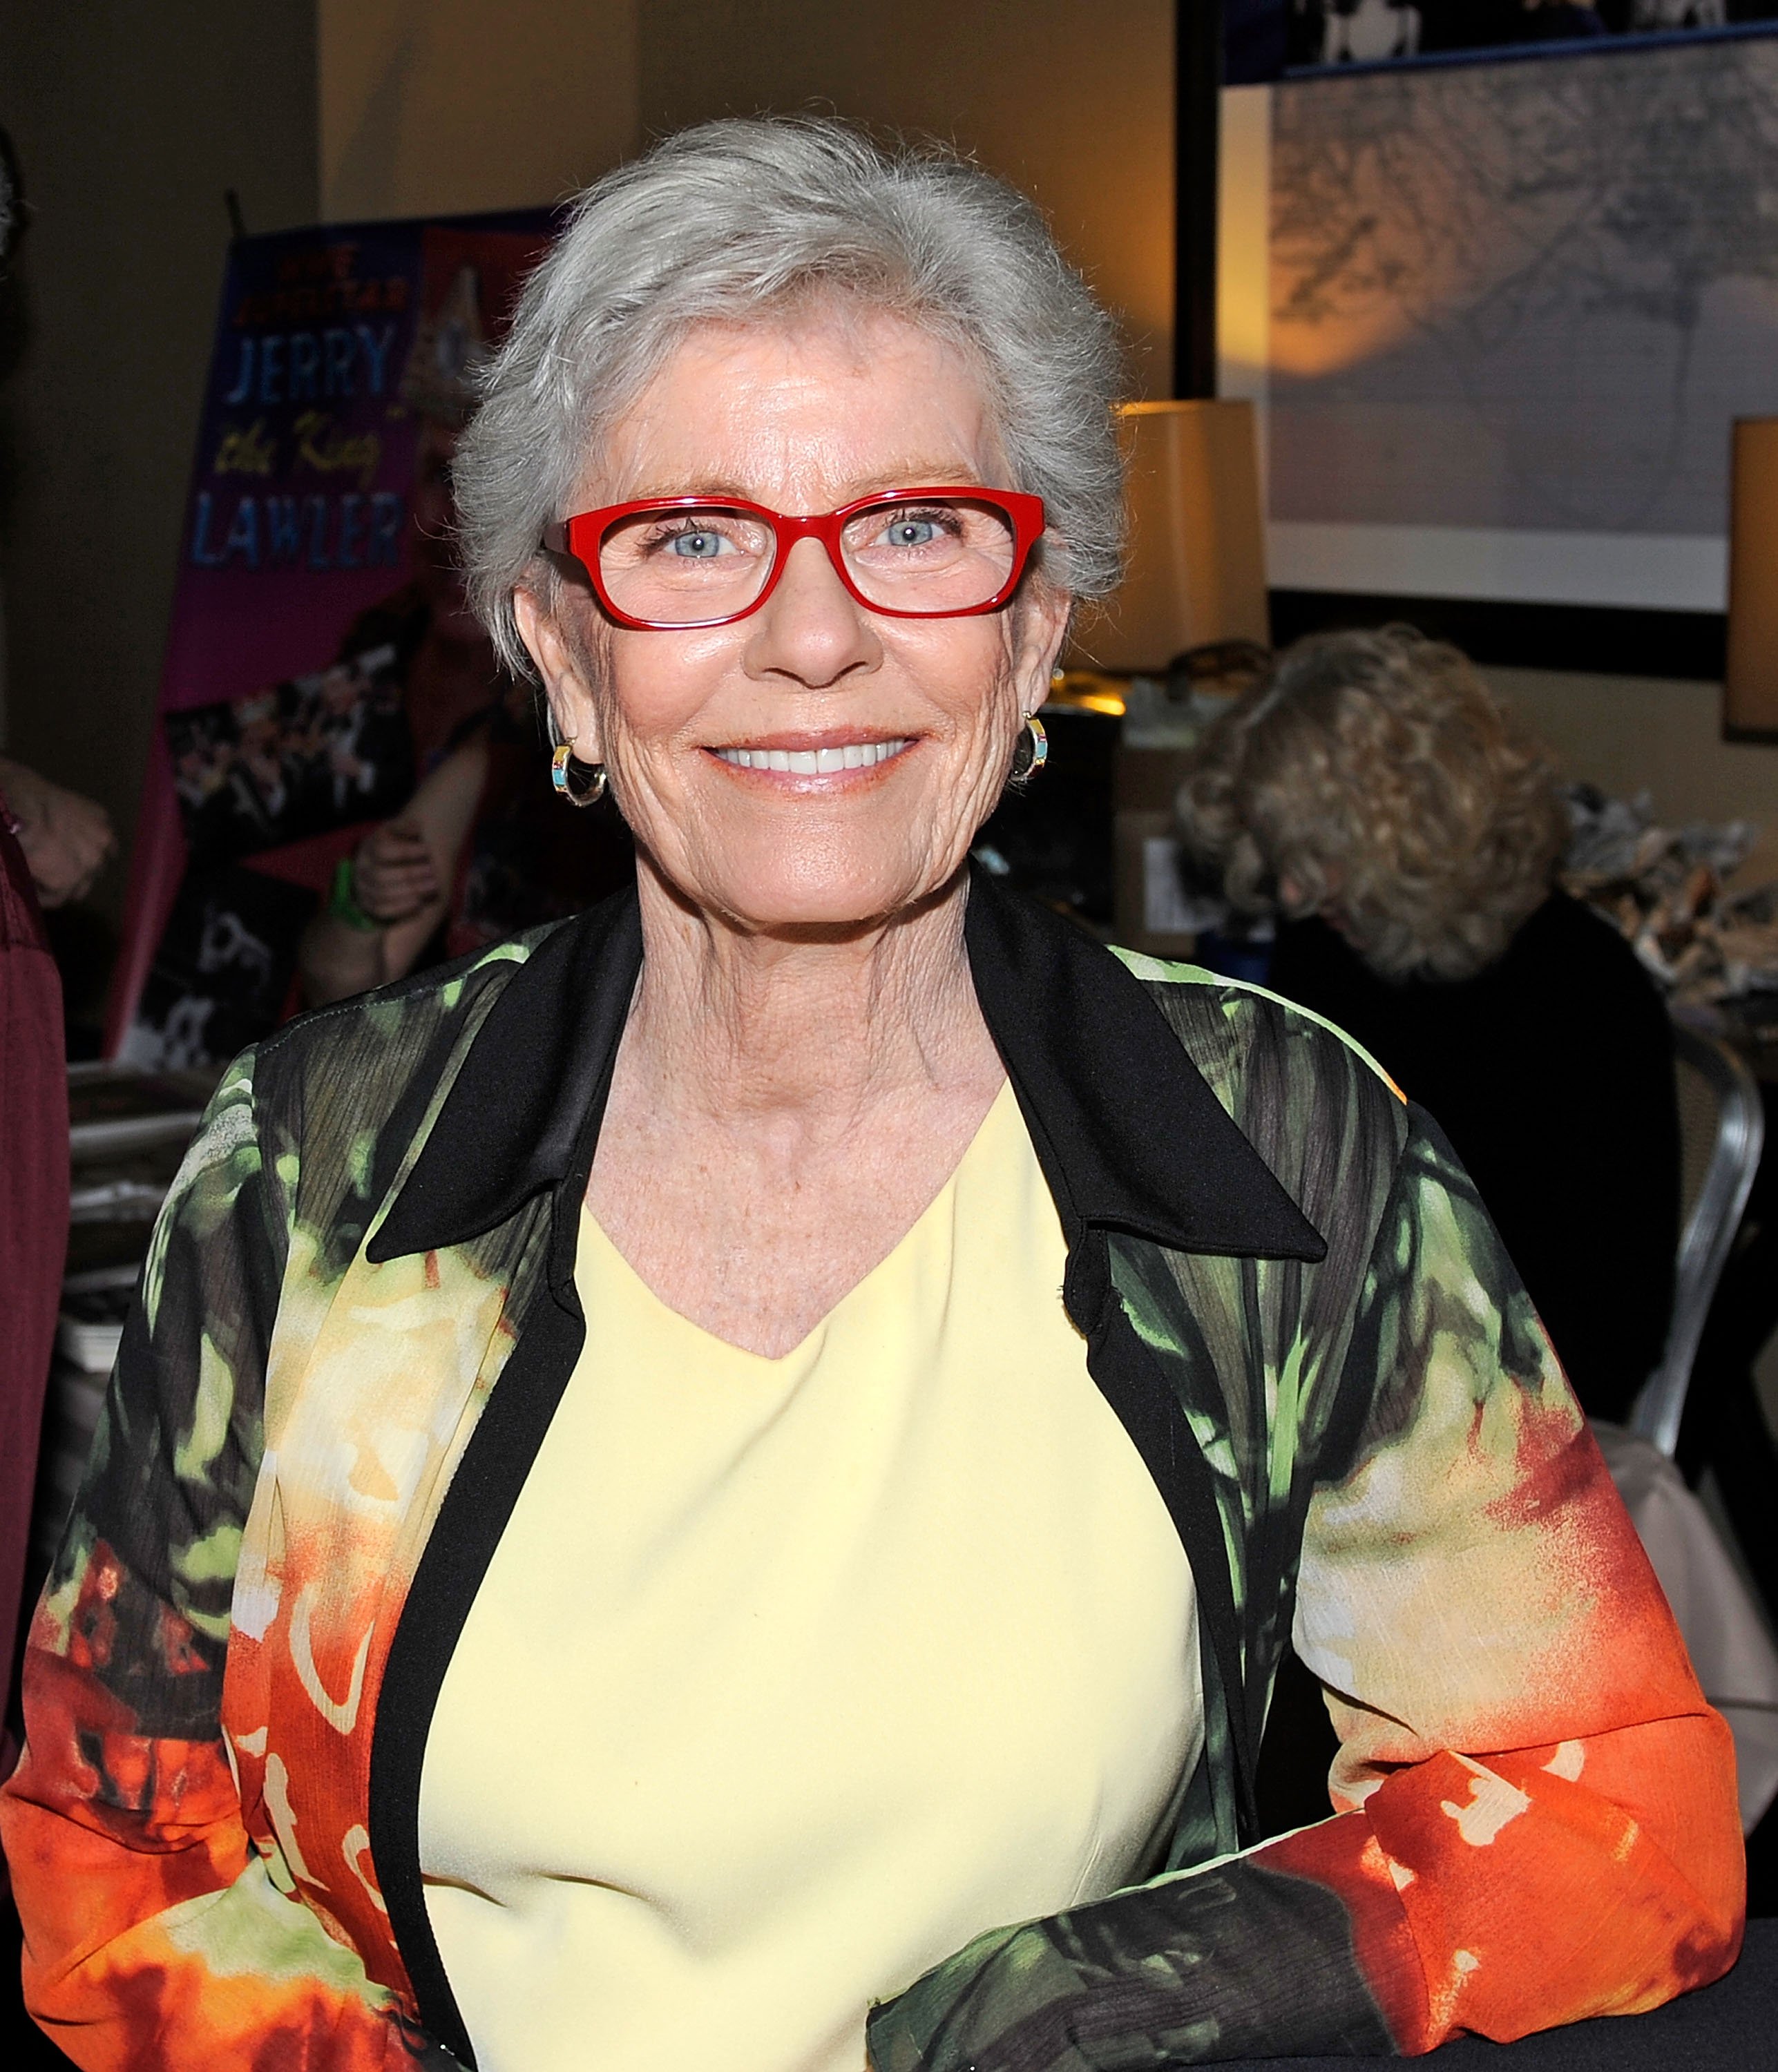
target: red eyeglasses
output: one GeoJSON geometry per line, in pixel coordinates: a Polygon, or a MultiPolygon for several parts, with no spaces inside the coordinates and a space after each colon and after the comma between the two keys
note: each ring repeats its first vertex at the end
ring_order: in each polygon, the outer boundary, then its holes
{"type": "Polygon", "coordinates": [[[545,528],[544,549],[573,557],[584,567],[603,606],[616,623],[636,630],[696,629],[731,623],[760,608],[780,581],[789,550],[805,536],[820,540],[847,592],[870,610],[899,618],[940,618],[990,613],[1011,597],[1045,524],[1042,499],[1020,492],[951,487],[900,489],[858,500],[827,515],[789,516],[743,500],[692,496],[643,500],[605,507],[545,528]]]}

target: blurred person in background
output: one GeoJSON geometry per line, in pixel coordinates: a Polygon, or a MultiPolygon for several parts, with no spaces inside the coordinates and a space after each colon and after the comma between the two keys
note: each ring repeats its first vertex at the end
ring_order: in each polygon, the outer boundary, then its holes
{"type": "MultiPolygon", "coordinates": [[[[1314,635],[1290,648],[1206,737],[1179,802],[1183,837],[1242,911],[1279,916],[1269,985],[1354,1035],[1448,1133],[1539,1309],[1685,1635],[1699,1678],[1735,1732],[1743,1819],[1758,1873],[1769,1881],[1773,1838],[1758,1825],[1778,1788],[1778,1655],[1709,1515],[1667,1457],[1624,1429],[1637,1391],[1663,1354],[1673,1302],[1680,1196],[1679,1137],[1670,1023],[1659,990],[1615,927],[1554,884],[1570,824],[1549,754],[1455,649],[1400,626],[1314,635]]],[[[1320,1708],[1287,1664],[1267,1729],[1272,1781],[1294,1817],[1306,1817],[1333,1749],[1320,1708]]]]}
{"type": "Polygon", "coordinates": [[[1474,1180],[1589,1416],[1620,1422],[1663,1351],[1673,1298],[1681,1182],[1671,1028],[1658,989],[1616,930],[1555,885],[1569,824],[1550,755],[1457,650],[1400,625],[1314,635],[1294,644],[1207,734],[1178,800],[1182,840],[1197,859],[1215,868],[1237,912],[1279,917],[1270,985],[1352,1034],[1443,1127],[1474,1180]]]}
{"type": "Polygon", "coordinates": [[[634,854],[626,827],[609,800],[573,821],[558,810],[531,686],[508,680],[505,699],[483,715],[428,773],[403,811],[372,830],[339,870],[329,899],[306,927],[298,949],[298,979],[305,1005],[320,1007],[582,911],[630,882],[634,854]]]}
{"type": "Polygon", "coordinates": [[[10,800],[20,767],[0,760],[0,1770],[10,1770],[15,1750],[2,1715],[10,1711],[10,1679],[24,1582],[35,1468],[67,1240],[69,1187],[68,1124],[62,989],[43,929],[35,865],[63,897],[98,867],[90,843],[64,845],[37,822],[33,856],[27,857],[10,800]]]}
{"type": "Polygon", "coordinates": [[[336,870],[329,894],[305,928],[298,951],[298,982],[304,1005],[320,1007],[583,909],[628,883],[634,869],[627,831],[610,804],[570,828],[551,808],[552,792],[534,688],[505,669],[465,593],[450,472],[474,397],[470,371],[454,368],[445,376],[428,361],[425,381],[405,377],[404,397],[421,417],[413,507],[413,578],[401,590],[362,613],[341,645],[343,659],[389,643],[395,647],[419,781],[407,806],[369,831],[336,870]]]}

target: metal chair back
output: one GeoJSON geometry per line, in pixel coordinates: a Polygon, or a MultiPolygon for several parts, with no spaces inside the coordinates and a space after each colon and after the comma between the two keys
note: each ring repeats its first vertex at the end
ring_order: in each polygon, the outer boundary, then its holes
{"type": "Polygon", "coordinates": [[[1662,1359],[1639,1392],[1630,1420],[1631,1429],[1671,1457],[1675,1450],[1694,1364],[1715,1289],[1750,1194],[1764,1145],[1764,1120],[1758,1083],[1742,1058],[1722,1041],[1676,1022],[1674,1037],[1682,1153],[1682,1220],[1671,1324],[1662,1359]]]}

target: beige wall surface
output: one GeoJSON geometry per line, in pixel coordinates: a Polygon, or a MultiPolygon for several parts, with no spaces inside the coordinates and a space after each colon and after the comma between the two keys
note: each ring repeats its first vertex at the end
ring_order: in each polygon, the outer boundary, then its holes
{"type": "MultiPolygon", "coordinates": [[[[0,0],[0,117],[13,134],[33,215],[6,287],[0,341],[0,573],[5,586],[10,746],[23,759],[101,800],[127,840],[135,816],[176,566],[183,500],[228,235],[223,191],[234,187],[253,231],[311,221],[317,208],[312,0],[260,0],[234,8],[84,0],[76,6],[0,0]]],[[[113,866],[97,889],[100,906],[121,909],[123,871],[113,866]]]]}
{"type": "MultiPolygon", "coordinates": [[[[1540,730],[1556,753],[1566,775],[1622,796],[1648,790],[1658,816],[1669,825],[1693,820],[1752,821],[1759,830],[1759,840],[1734,882],[1748,886],[1778,876],[1778,744],[1724,742],[1721,734],[1722,685],[1717,684],[1492,668],[1484,674],[1540,730]]],[[[1756,1384],[1768,1421],[1778,1436],[1778,1334],[1773,1335],[1755,1364],[1756,1384]]]]}
{"type": "Polygon", "coordinates": [[[1778,843],[1778,744],[1724,742],[1721,734],[1722,685],[1711,683],[1491,668],[1485,675],[1545,737],[1568,775],[1624,796],[1648,789],[1658,815],[1665,821],[1749,820],[1762,826],[1764,850],[1778,843]]]}
{"type": "MultiPolygon", "coordinates": [[[[331,221],[479,211],[550,203],[619,162],[637,144],[637,0],[316,0],[322,212],[331,221]]],[[[661,8],[659,13],[680,23],[695,22],[700,10],[661,8]]]]}
{"type": "Polygon", "coordinates": [[[644,6],[640,17],[640,113],[643,131],[652,135],[718,114],[817,109],[952,140],[1038,199],[1064,247],[1125,323],[1135,347],[1134,393],[1160,397],[1171,393],[1173,6],[1163,0],[954,0],[945,8],[914,10],[836,4],[836,0],[701,0],[694,7],[644,6]]]}
{"type": "Polygon", "coordinates": [[[603,0],[317,0],[322,209],[331,220],[496,208],[554,200],[633,152],[648,137],[715,114],[816,107],[953,141],[1036,197],[1063,240],[1130,331],[1137,393],[1168,393],[1171,352],[1173,10],[1168,0],[963,0],[911,27],[904,15],[815,0],[705,0],[692,9],[603,0]]]}

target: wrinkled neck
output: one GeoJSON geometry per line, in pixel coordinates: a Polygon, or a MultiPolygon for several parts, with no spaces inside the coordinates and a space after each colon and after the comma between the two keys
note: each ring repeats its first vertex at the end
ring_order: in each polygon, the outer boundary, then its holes
{"type": "Polygon", "coordinates": [[[645,955],[625,1042],[630,1066],[665,1104],[702,1112],[731,1127],[747,1116],[801,1112],[812,1126],[842,1127],[885,1101],[952,1087],[992,1065],[993,1047],[976,1000],[962,938],[968,878],[963,871],[930,901],[883,920],[847,928],[761,932],[683,906],[644,868],[639,873],[645,955]]]}

